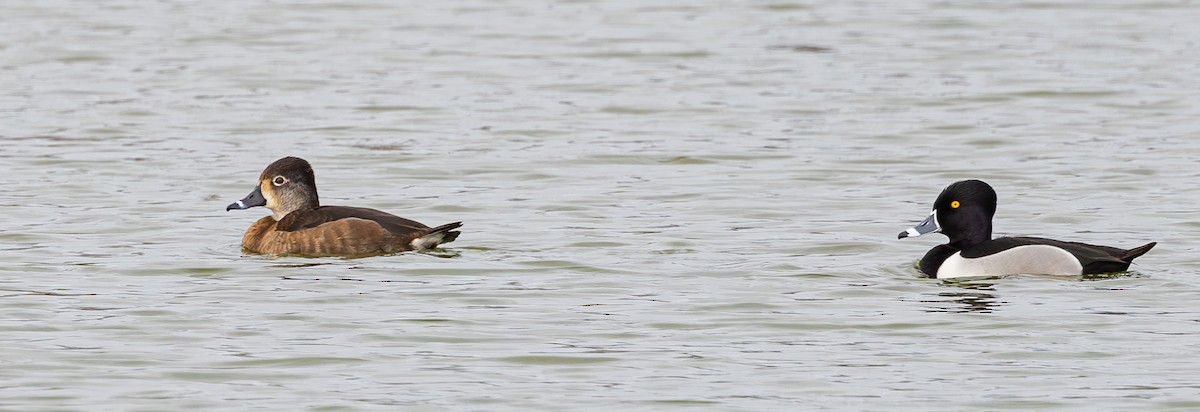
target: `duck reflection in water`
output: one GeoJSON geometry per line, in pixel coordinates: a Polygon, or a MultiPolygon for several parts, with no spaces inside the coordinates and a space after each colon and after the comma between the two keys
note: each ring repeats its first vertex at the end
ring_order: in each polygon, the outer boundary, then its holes
{"type": "Polygon", "coordinates": [[[942,292],[936,293],[936,298],[922,301],[924,303],[932,303],[936,305],[926,309],[925,312],[938,313],[990,313],[1009,302],[999,300],[995,295],[986,292],[995,291],[992,283],[960,281],[961,282],[943,282],[946,286],[962,289],[962,291],[942,292]]]}

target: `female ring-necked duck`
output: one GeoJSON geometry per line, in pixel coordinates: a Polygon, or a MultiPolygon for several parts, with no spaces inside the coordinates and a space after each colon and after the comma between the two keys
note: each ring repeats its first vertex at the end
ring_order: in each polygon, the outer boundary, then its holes
{"type": "Polygon", "coordinates": [[[242,246],[245,251],[262,254],[316,256],[364,256],[427,250],[456,239],[461,233],[453,230],[463,225],[460,221],[432,228],[420,223],[373,209],[341,206],[323,206],[319,204],[313,169],[307,161],[294,157],[286,157],[273,162],[261,173],[257,187],[246,197],[228,206],[227,210],[266,206],[273,214],[257,221],[248,228],[242,239],[242,246]]]}
{"type": "Polygon", "coordinates": [[[991,239],[992,219],[996,211],[997,195],[990,185],[978,180],[965,180],[951,184],[938,197],[929,216],[916,226],[898,234],[898,238],[913,237],[933,232],[940,232],[948,237],[951,242],[932,248],[919,262],[920,268],[925,274],[939,279],[944,278],[1011,275],[1016,274],[1067,275],[1073,276],[1126,271],[1133,260],[1156,246],[1153,242],[1128,250],[1119,248],[1031,237],[1006,237],[991,239]]]}

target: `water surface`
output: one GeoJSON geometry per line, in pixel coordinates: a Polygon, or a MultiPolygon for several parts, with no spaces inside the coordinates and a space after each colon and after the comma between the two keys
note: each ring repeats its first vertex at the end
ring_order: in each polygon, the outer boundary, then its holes
{"type": "Polygon", "coordinates": [[[110,0],[0,4],[0,141],[0,208],[4,210],[0,235],[0,410],[600,410],[1130,410],[1199,408],[1200,288],[1195,287],[1199,140],[1196,4],[1185,2],[697,2],[579,1],[567,2],[145,2],[110,0]],[[246,194],[265,165],[288,154],[313,162],[324,203],[378,208],[433,225],[462,220],[464,234],[439,255],[409,254],[351,260],[245,257],[238,248],[242,231],[266,210],[224,212],[224,206],[246,194]],[[988,180],[999,191],[998,235],[1036,235],[1128,247],[1159,240],[1128,276],[1076,279],[1032,277],[948,283],[920,277],[911,264],[943,237],[896,240],[896,233],[921,220],[941,188],[964,177],[988,180]]]}

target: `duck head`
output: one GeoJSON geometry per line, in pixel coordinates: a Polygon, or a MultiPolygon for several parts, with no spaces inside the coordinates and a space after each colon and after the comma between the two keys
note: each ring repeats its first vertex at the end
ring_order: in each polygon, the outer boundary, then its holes
{"type": "Polygon", "coordinates": [[[996,210],[997,196],[992,187],[986,183],[978,180],[964,180],[952,184],[943,190],[934,203],[931,211],[927,218],[917,225],[899,233],[898,238],[914,237],[929,233],[939,232],[949,237],[950,243],[964,246],[985,241],[991,239],[992,219],[996,210]]]}
{"type": "Polygon", "coordinates": [[[258,184],[252,192],[244,198],[227,206],[226,210],[245,209],[260,206],[264,206],[270,210],[275,220],[280,220],[289,213],[298,210],[315,208],[319,206],[319,200],[316,187],[314,173],[309,163],[303,159],[295,157],[285,157],[270,164],[260,175],[258,184]]]}

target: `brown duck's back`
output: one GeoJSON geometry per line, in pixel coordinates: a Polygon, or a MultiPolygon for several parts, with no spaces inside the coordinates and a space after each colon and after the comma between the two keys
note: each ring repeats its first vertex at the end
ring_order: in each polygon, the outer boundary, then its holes
{"type": "Polygon", "coordinates": [[[358,218],[376,222],[387,231],[397,235],[406,235],[430,228],[421,223],[374,209],[357,207],[335,206],[322,206],[313,209],[293,211],[279,221],[278,230],[289,231],[295,231],[312,228],[335,221],[350,218],[358,218]]]}

